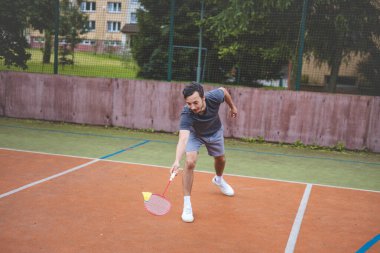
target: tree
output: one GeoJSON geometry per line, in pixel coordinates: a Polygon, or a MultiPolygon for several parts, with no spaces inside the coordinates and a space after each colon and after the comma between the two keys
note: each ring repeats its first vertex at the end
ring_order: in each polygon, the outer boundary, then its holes
{"type": "MultiPolygon", "coordinates": [[[[44,63],[50,62],[51,50],[51,35],[54,34],[54,5],[55,1],[49,0],[4,0],[0,5],[0,58],[6,66],[15,66],[27,68],[26,62],[30,59],[31,55],[24,50],[28,47],[24,32],[31,25],[33,28],[44,32],[45,36],[45,44],[43,58],[44,63]]],[[[77,4],[72,6],[68,0],[62,0],[62,5],[66,10],[61,18],[63,20],[62,25],[65,29],[61,29],[60,34],[65,36],[70,42],[73,49],[79,40],[78,35],[85,31],[84,24],[87,20],[85,16],[81,14],[78,8],[81,1],[77,1],[77,4]],[[66,29],[71,26],[75,29],[66,29]]]]}
{"type": "Polygon", "coordinates": [[[380,36],[380,12],[378,0],[352,0],[348,2],[347,0],[313,0],[310,6],[307,24],[307,29],[305,43],[305,49],[308,54],[314,56],[318,63],[327,63],[330,68],[330,77],[327,86],[327,91],[331,92],[335,92],[339,69],[344,60],[349,60],[352,54],[358,55],[368,53],[373,42],[373,36],[380,36]]]}
{"type": "Polygon", "coordinates": [[[54,33],[54,22],[55,4],[55,0],[34,0],[29,14],[29,21],[33,28],[40,31],[44,33],[44,42],[45,40],[43,51],[43,56],[42,63],[50,63],[52,43],[52,36],[54,33]]]}
{"type": "Polygon", "coordinates": [[[374,42],[370,50],[369,49],[369,53],[358,65],[358,71],[361,75],[364,80],[364,84],[362,86],[366,86],[367,90],[369,88],[372,93],[373,94],[379,96],[380,94],[380,81],[379,83],[380,77],[380,38],[374,38],[374,42]]]}
{"type": "MultiPolygon", "coordinates": [[[[297,15],[289,10],[300,9],[297,4],[291,5],[291,0],[271,0],[269,5],[267,0],[255,1],[236,0],[232,1],[227,0],[221,1],[209,0],[205,1],[205,11],[204,22],[200,22],[200,11],[201,5],[200,1],[187,1],[176,1],[175,15],[174,38],[173,79],[180,80],[193,80],[196,75],[198,48],[190,49],[198,46],[199,27],[203,26],[203,40],[202,47],[207,49],[206,80],[212,82],[223,82],[233,68],[238,67],[242,82],[249,83],[257,79],[278,78],[280,69],[283,65],[288,63],[290,55],[294,50],[298,25],[293,25],[297,15]]],[[[132,49],[140,69],[139,75],[146,78],[154,78],[165,79],[167,75],[168,42],[169,34],[169,1],[140,0],[144,8],[138,12],[138,23],[140,30],[132,49]]]]}
{"type": "Polygon", "coordinates": [[[26,62],[30,59],[31,55],[27,53],[25,49],[28,45],[23,33],[26,26],[27,22],[26,18],[28,10],[27,0],[5,0],[0,5],[0,59],[4,61],[4,65],[9,67],[14,66],[20,67],[24,69],[27,68],[26,62]],[[14,10],[18,10],[17,15],[14,14],[14,10]]]}
{"type": "Polygon", "coordinates": [[[61,0],[60,9],[60,29],[59,33],[61,37],[65,40],[62,50],[63,54],[61,58],[61,62],[64,66],[64,64],[74,64],[74,53],[76,45],[81,42],[81,38],[78,36],[87,32],[88,17],[82,14],[79,8],[79,3],[76,5],[71,4],[69,0],[61,0]],[[66,54],[71,54],[71,60],[66,59],[66,54]]]}
{"type": "MultiPolygon", "coordinates": [[[[75,49],[75,45],[80,42],[79,35],[86,33],[86,23],[88,19],[86,15],[80,12],[79,6],[83,0],[77,0],[73,3],[68,0],[60,0],[60,20],[59,35],[69,41],[70,47],[75,49]]],[[[43,57],[43,63],[50,63],[52,42],[52,36],[55,32],[54,27],[55,0],[34,0],[30,14],[30,22],[33,27],[41,32],[44,32],[45,42],[43,57]]]]}
{"type": "MultiPolygon", "coordinates": [[[[137,15],[138,19],[139,31],[132,46],[132,52],[135,59],[140,68],[139,76],[146,78],[162,79],[166,79],[167,75],[169,41],[169,37],[170,1],[156,0],[141,0],[140,2],[143,8],[138,11],[137,15]]],[[[197,46],[198,42],[198,33],[199,29],[194,19],[199,19],[200,2],[195,1],[185,0],[183,1],[176,1],[175,21],[174,32],[174,43],[178,46],[197,46]]],[[[194,80],[195,75],[192,65],[197,62],[197,54],[191,53],[191,50],[176,48],[174,53],[173,66],[173,78],[180,80],[194,80]]]]}
{"type": "Polygon", "coordinates": [[[132,52],[135,59],[140,68],[138,75],[146,78],[165,79],[166,73],[167,60],[168,36],[165,27],[169,22],[169,8],[168,1],[160,0],[141,0],[140,2],[144,9],[139,9],[137,13],[139,32],[135,37],[135,43],[132,44],[132,52]]]}
{"type": "Polygon", "coordinates": [[[255,80],[262,79],[276,79],[281,77],[280,71],[283,66],[288,64],[289,59],[294,58],[295,48],[302,6],[299,0],[259,0],[255,1],[237,0],[231,0],[229,1],[214,1],[217,6],[218,11],[214,11],[215,15],[210,15],[206,20],[206,25],[209,36],[213,38],[214,44],[218,51],[218,55],[220,59],[232,63],[230,67],[235,67],[239,70],[241,81],[247,84],[252,84],[255,80]]]}

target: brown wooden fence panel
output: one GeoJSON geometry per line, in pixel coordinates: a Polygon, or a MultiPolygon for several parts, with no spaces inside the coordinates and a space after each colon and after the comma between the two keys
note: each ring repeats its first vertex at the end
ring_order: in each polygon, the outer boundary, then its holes
{"type": "Polygon", "coordinates": [[[113,124],[116,126],[121,126],[138,129],[151,129],[173,132],[177,130],[178,124],[178,116],[180,112],[180,105],[184,100],[177,96],[181,93],[181,85],[177,85],[154,81],[114,79],[114,85],[113,124]]]}
{"type": "Polygon", "coordinates": [[[239,118],[236,125],[233,121],[224,117],[227,132],[229,136],[242,137],[240,136],[263,137],[266,141],[292,143],[298,140],[305,144],[315,144],[325,146],[330,146],[342,143],[347,147],[351,149],[362,149],[368,146],[369,143],[367,137],[371,138],[373,147],[377,145],[374,140],[379,140],[379,134],[374,131],[369,133],[369,125],[372,121],[372,129],[379,128],[378,122],[379,117],[372,109],[377,106],[372,102],[379,99],[376,97],[306,92],[280,91],[270,91],[242,88],[230,88],[231,92],[239,109],[239,118]]]}
{"type": "MultiPolygon", "coordinates": [[[[102,125],[111,125],[139,129],[152,129],[160,131],[173,132],[178,131],[178,119],[184,103],[182,95],[184,84],[142,80],[134,80],[99,78],[87,78],[11,72],[0,72],[0,115],[9,117],[41,119],[46,120],[102,125]]],[[[229,90],[239,111],[238,119],[227,118],[229,108],[226,104],[222,105],[220,114],[225,128],[225,137],[248,138],[263,138],[268,141],[277,142],[293,143],[298,140],[305,144],[314,144],[324,146],[331,146],[341,143],[350,149],[361,149],[365,148],[380,153],[380,97],[304,92],[264,90],[240,87],[230,87],[229,90]]],[[[214,88],[205,84],[205,91],[214,88]]]]}
{"type": "Polygon", "coordinates": [[[20,118],[28,118],[48,120],[102,125],[111,123],[113,94],[113,89],[111,79],[84,78],[63,76],[58,76],[38,74],[3,72],[0,86],[4,87],[5,98],[4,105],[4,116],[20,118]]]}

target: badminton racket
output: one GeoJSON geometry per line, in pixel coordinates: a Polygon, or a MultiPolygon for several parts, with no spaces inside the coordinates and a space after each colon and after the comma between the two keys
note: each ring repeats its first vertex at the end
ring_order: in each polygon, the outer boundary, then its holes
{"type": "Polygon", "coordinates": [[[159,216],[164,215],[170,211],[171,205],[170,201],[165,197],[165,195],[168,189],[176,174],[176,173],[173,172],[170,177],[168,182],[163,193],[161,194],[150,194],[146,192],[144,193],[143,191],[144,199],[144,205],[147,211],[152,214],[155,215],[159,216]]]}

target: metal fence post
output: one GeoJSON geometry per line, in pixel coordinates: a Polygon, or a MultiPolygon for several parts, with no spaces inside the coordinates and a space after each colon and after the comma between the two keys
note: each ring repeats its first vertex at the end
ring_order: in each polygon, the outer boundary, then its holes
{"type": "MultiPolygon", "coordinates": [[[[198,58],[197,73],[196,82],[200,83],[201,72],[201,68],[202,52],[202,24],[200,24],[199,33],[199,41],[198,54],[198,58]]],[[[204,0],[201,0],[201,9],[200,18],[201,22],[203,20],[204,10],[204,0]]]]}
{"type": "Polygon", "coordinates": [[[299,91],[300,89],[300,85],[302,73],[303,55],[304,44],[305,30],[306,16],[307,14],[308,0],[304,0],[300,29],[299,36],[300,40],[300,44],[298,52],[297,70],[296,79],[296,91],[299,91]]]}
{"type": "Polygon", "coordinates": [[[59,21],[60,9],[59,11],[60,4],[59,0],[55,0],[55,18],[54,23],[55,21],[54,30],[55,28],[54,37],[54,74],[58,74],[58,52],[59,40],[58,36],[59,32],[59,21]]]}
{"type": "Polygon", "coordinates": [[[170,9],[170,24],[169,41],[168,60],[168,72],[167,81],[169,81],[169,83],[172,79],[172,70],[173,52],[173,46],[174,28],[174,16],[175,4],[175,0],[171,0],[170,9]]]}

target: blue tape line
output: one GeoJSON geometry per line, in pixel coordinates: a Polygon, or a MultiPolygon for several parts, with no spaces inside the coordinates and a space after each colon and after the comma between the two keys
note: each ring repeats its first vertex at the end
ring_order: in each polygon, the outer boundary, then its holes
{"type": "Polygon", "coordinates": [[[99,159],[106,159],[108,158],[116,155],[126,151],[129,150],[130,150],[143,145],[151,141],[149,140],[145,140],[141,142],[126,148],[110,154],[100,157],[99,159]]]}
{"type": "Polygon", "coordinates": [[[356,253],[363,253],[368,252],[366,251],[370,248],[380,240],[380,234],[377,235],[369,241],[362,246],[356,253]]]}

